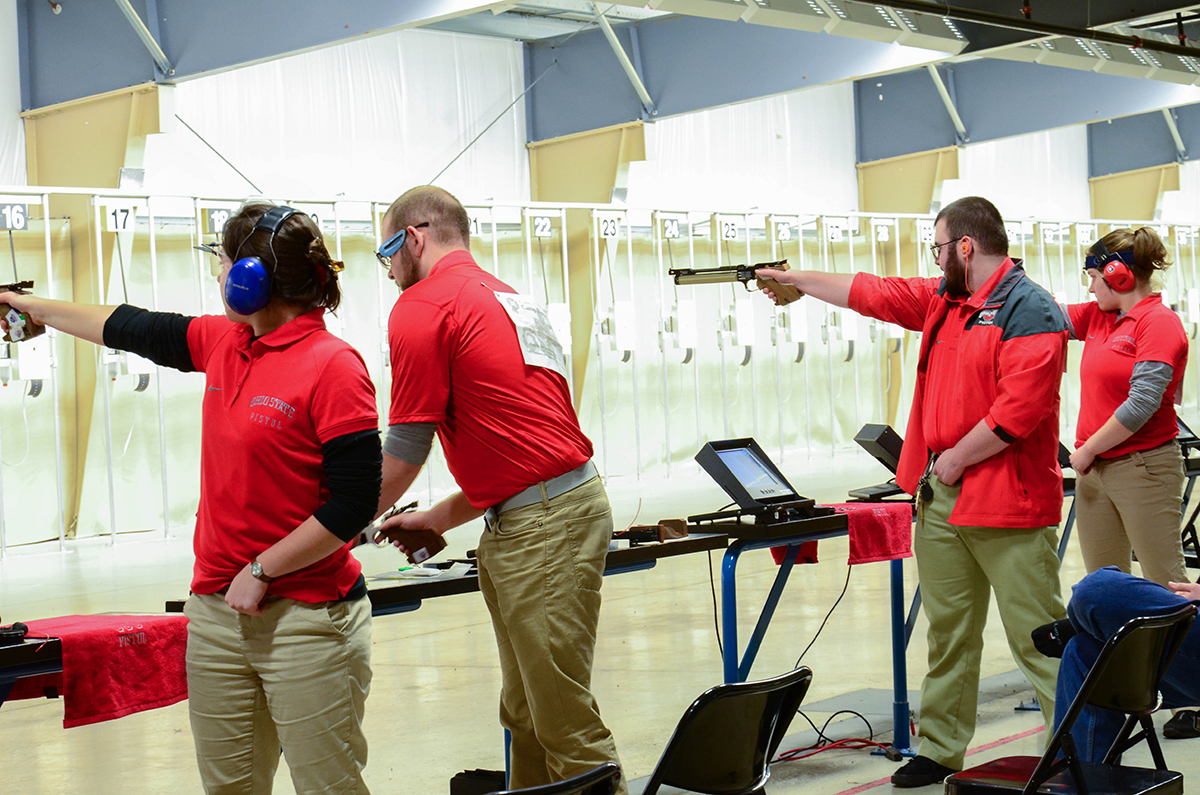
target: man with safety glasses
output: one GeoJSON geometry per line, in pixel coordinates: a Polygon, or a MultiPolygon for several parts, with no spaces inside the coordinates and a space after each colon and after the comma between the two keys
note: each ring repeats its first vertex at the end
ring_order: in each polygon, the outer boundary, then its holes
{"type": "Polygon", "coordinates": [[[1061,470],[1057,464],[1059,389],[1066,356],[1067,323],[1052,297],[1026,275],[1020,263],[1009,259],[1007,234],[998,210],[984,198],[967,196],[946,206],[937,216],[931,253],[944,278],[881,278],[868,274],[759,270],[758,275],[796,286],[802,293],[922,333],[915,391],[896,482],[918,500],[914,547],[928,624],[929,670],[922,684],[919,727],[920,753],[891,777],[895,787],[925,787],[960,769],[975,728],[984,626],[993,589],[1013,656],[1036,690],[1047,723],[1053,715],[1057,664],[1036,651],[1029,633],[1040,625],[1065,616],[1058,578],[1057,535],[1063,499],[1061,470]]]}
{"type": "MultiPolygon", "coordinates": [[[[510,788],[517,789],[557,782],[618,759],[614,742],[602,720],[590,688],[603,571],[612,530],[611,508],[571,401],[563,355],[543,308],[480,268],[470,255],[470,219],[460,202],[441,188],[423,185],[397,198],[384,216],[379,259],[402,290],[388,321],[393,379],[388,435],[385,441],[380,514],[403,496],[423,467],[436,431],[449,468],[461,490],[425,511],[400,513],[383,524],[380,533],[404,547],[404,531],[429,530],[439,533],[482,516],[486,525],[477,549],[480,585],[497,635],[502,673],[501,722],[512,734],[510,788]]],[[[628,795],[622,779],[618,795],[628,795]]]]}

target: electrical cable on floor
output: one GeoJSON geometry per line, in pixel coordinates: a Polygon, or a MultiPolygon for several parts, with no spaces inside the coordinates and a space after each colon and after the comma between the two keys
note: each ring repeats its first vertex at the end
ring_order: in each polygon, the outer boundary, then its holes
{"type": "Polygon", "coordinates": [[[715,579],[712,564],[711,551],[706,553],[706,558],[708,562],[710,581],[710,586],[712,593],[712,599],[715,634],[720,655],[723,660],[723,648],[721,636],[716,592],[715,589],[715,579]]]}
{"type": "Polygon", "coordinates": [[[802,652],[795,663],[794,668],[798,668],[802,659],[807,652],[813,645],[819,637],[832,614],[847,592],[852,567],[847,565],[847,576],[842,590],[838,597],[826,615],[816,633],[812,639],[802,652]]]}
{"type": "Polygon", "coordinates": [[[840,710],[829,716],[820,728],[802,711],[798,710],[797,713],[806,720],[817,734],[817,740],[813,745],[780,752],[772,762],[791,761],[807,758],[821,752],[834,749],[860,750],[865,749],[887,749],[885,744],[874,741],[874,731],[868,719],[862,714],[853,710],[840,710]],[[833,720],[841,714],[853,715],[863,721],[866,726],[868,736],[864,738],[846,738],[835,741],[824,732],[833,720]]]}

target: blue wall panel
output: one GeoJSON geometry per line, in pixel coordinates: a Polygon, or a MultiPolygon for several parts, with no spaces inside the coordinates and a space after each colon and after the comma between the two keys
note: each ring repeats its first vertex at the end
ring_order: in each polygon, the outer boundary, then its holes
{"type": "Polygon", "coordinates": [[[1165,120],[1161,112],[1152,112],[1088,125],[1089,176],[1093,177],[1176,162],[1177,157],[1176,148],[1165,120]]]}
{"type": "MultiPolygon", "coordinates": [[[[643,80],[662,117],[764,97],[887,70],[906,67],[930,57],[926,51],[830,35],[690,17],[674,17],[637,23],[643,80]]],[[[528,127],[530,140],[540,140],[640,119],[641,105],[601,32],[585,31],[564,42],[540,42],[528,45],[535,77],[557,60],[558,66],[530,94],[532,124],[528,127]]],[[[619,26],[616,32],[629,51],[628,26],[619,26]]]]}
{"type": "MultiPolygon", "coordinates": [[[[357,0],[335,3],[319,0],[158,0],[150,4],[157,12],[155,20],[147,19],[145,0],[132,0],[132,5],[152,32],[157,28],[157,41],[174,67],[176,79],[214,71],[456,14],[482,6],[480,0],[357,0]]],[[[62,13],[55,16],[46,0],[16,0],[25,7],[25,37],[29,48],[29,95],[27,108],[44,106],[154,80],[157,71],[152,58],[114,1],[88,0],[63,3],[62,13]]]]}
{"type": "MultiPolygon", "coordinates": [[[[956,106],[966,126],[968,142],[975,143],[1098,120],[1127,116],[1171,106],[1200,101],[1200,88],[1150,80],[1129,78],[1037,64],[983,58],[942,68],[953,73],[956,106]]],[[[927,150],[947,145],[944,130],[933,127],[921,119],[929,113],[929,95],[933,84],[923,69],[883,78],[860,79],[856,88],[860,159],[869,160],[927,150]],[[880,81],[889,89],[887,102],[869,102],[874,85],[880,81]]]]}
{"type": "Polygon", "coordinates": [[[856,81],[854,88],[858,141],[857,156],[860,163],[954,145],[957,140],[953,123],[932,79],[925,68],[901,73],[856,81]]]}

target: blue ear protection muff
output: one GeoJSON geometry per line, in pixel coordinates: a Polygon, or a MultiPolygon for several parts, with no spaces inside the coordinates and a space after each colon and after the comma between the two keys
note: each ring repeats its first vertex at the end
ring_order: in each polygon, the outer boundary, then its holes
{"type": "MultiPolygon", "coordinates": [[[[239,315],[248,316],[264,308],[270,299],[271,275],[274,269],[274,262],[270,270],[260,257],[252,256],[235,260],[231,266],[224,285],[224,298],[229,308],[239,315]]],[[[243,243],[260,230],[270,232],[271,243],[283,223],[299,211],[286,206],[279,205],[270,208],[258,221],[243,243]]]]}
{"type": "Polygon", "coordinates": [[[1100,269],[1101,278],[1110,289],[1123,293],[1132,290],[1136,283],[1136,278],[1130,266],[1136,264],[1133,250],[1128,250],[1117,252],[1109,252],[1103,243],[1099,241],[1091,247],[1085,261],[1085,270],[1096,268],[1100,269]]]}

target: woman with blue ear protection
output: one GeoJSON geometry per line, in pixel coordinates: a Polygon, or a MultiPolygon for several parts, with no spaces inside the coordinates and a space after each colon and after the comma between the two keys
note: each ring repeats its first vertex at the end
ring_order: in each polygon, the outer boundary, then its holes
{"type": "Polygon", "coordinates": [[[282,748],[297,793],[367,793],[361,774],[368,752],[361,724],[370,680],[370,606],[360,565],[350,553],[353,538],[373,519],[380,492],[381,452],[374,388],[359,353],[325,329],[323,314],[339,304],[338,263],[331,259],[313,219],[290,208],[256,203],[243,206],[226,224],[219,247],[209,247],[226,307],[225,316],[188,317],[122,306],[90,306],[1,292],[0,297],[38,322],[91,341],[146,356],[162,366],[205,373],[200,497],[194,538],[195,566],[186,613],[190,622],[186,657],[191,721],[202,783],[208,793],[269,792],[282,748]]]}
{"type": "Polygon", "coordinates": [[[1184,477],[1174,404],[1187,361],[1188,342],[1180,320],[1151,283],[1153,274],[1170,266],[1166,247],[1153,229],[1113,229],[1093,246],[1085,262],[1085,274],[1095,301],[1067,306],[1072,338],[1085,341],[1080,371],[1081,405],[1071,463],[1077,474],[1076,501],[1079,540],[1088,572],[1113,565],[1128,573],[1131,567],[1131,551],[1136,554],[1144,577],[1162,584],[1187,581],[1180,536],[1181,500],[1184,477]]]}

